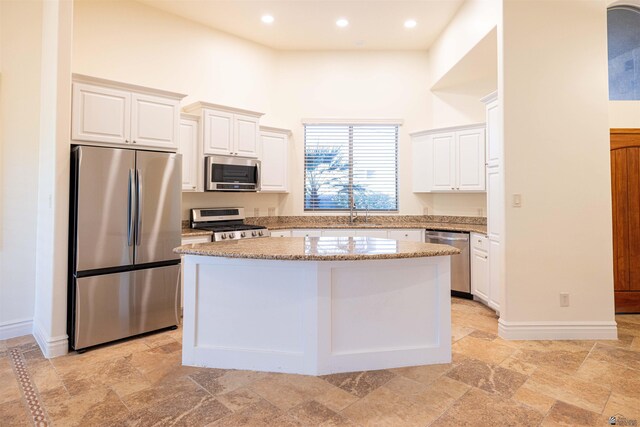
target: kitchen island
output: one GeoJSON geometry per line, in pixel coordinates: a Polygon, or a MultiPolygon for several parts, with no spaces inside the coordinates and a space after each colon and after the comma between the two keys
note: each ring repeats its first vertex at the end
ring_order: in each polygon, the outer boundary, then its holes
{"type": "Polygon", "coordinates": [[[444,245],[361,237],[293,237],[252,239],[185,245],[174,250],[184,256],[183,365],[230,369],[242,369],[315,375],[451,362],[450,301],[450,256],[459,253],[458,249],[444,245]]]}

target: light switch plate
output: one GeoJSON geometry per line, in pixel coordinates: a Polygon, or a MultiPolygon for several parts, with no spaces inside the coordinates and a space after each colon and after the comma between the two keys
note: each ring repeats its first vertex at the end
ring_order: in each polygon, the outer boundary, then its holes
{"type": "Polygon", "coordinates": [[[522,206],[522,198],[521,194],[513,194],[513,197],[512,206],[518,208],[522,206]]]}

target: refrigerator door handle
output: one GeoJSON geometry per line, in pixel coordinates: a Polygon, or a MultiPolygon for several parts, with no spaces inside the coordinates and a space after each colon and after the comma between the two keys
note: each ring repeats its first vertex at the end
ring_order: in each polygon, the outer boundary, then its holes
{"type": "Polygon", "coordinates": [[[132,246],[133,244],[135,222],[134,221],[133,209],[135,205],[135,194],[134,173],[133,169],[129,169],[128,189],[127,222],[127,230],[128,246],[132,246]]]}
{"type": "Polygon", "coordinates": [[[135,242],[136,246],[140,246],[141,242],[141,238],[142,230],[141,231],[142,223],[142,199],[141,195],[142,191],[142,176],[139,169],[136,169],[136,212],[137,223],[136,228],[136,237],[135,242]]]}

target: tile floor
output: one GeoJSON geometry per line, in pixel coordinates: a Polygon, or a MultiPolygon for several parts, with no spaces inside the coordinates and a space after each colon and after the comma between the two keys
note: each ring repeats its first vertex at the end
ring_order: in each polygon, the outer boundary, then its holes
{"type": "Polygon", "coordinates": [[[640,423],[640,316],[618,316],[619,341],[506,341],[497,337],[497,319],[492,311],[475,302],[454,299],[452,306],[453,363],[449,364],[331,375],[319,377],[186,367],[181,366],[181,330],[164,332],[50,360],[44,359],[32,336],[0,341],[0,426],[45,425],[68,426],[317,426],[484,426],[508,425],[512,426],[607,425],[609,416],[618,415],[640,423]]]}

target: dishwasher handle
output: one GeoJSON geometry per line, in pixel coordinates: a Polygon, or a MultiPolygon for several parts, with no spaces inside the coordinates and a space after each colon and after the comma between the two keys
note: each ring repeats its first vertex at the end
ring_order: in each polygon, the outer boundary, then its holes
{"type": "Polygon", "coordinates": [[[470,239],[467,237],[445,237],[437,235],[425,234],[426,239],[429,239],[445,241],[467,241],[470,239]]]}

